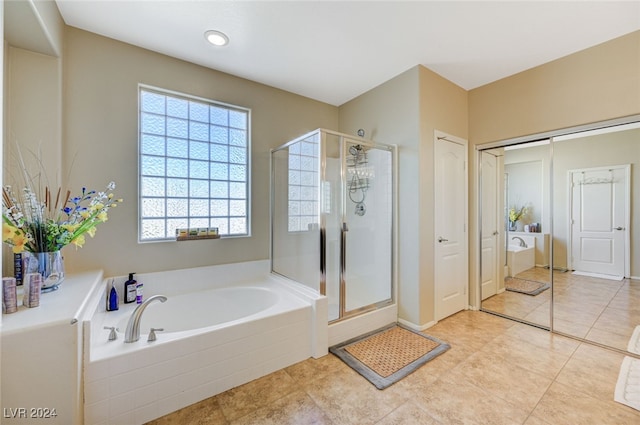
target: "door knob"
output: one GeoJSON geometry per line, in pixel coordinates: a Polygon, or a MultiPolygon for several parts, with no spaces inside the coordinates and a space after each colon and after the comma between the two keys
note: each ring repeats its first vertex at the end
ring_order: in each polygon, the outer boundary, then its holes
{"type": "Polygon", "coordinates": [[[491,234],[494,236],[498,235],[500,233],[497,231],[495,231],[491,234]]]}
{"type": "Polygon", "coordinates": [[[615,230],[625,230],[625,228],[620,226],[619,226],[615,228],[613,229],[615,230]]]}
{"type": "Polygon", "coordinates": [[[445,239],[440,236],[439,238],[438,236],[438,241],[439,243],[444,242],[449,240],[447,239],[445,239]]]}

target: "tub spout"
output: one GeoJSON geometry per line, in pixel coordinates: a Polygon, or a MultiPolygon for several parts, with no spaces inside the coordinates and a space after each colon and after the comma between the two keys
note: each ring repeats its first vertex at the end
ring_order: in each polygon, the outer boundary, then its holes
{"type": "Polygon", "coordinates": [[[513,239],[511,240],[519,240],[520,243],[519,244],[520,247],[527,248],[527,244],[525,242],[521,237],[515,236],[511,238],[513,239]]]}
{"type": "Polygon", "coordinates": [[[136,308],[130,317],[126,328],[125,335],[124,343],[131,343],[139,340],[140,334],[140,322],[144,311],[149,304],[154,301],[158,300],[164,303],[167,299],[167,297],[163,295],[154,295],[148,299],[138,306],[136,308]]]}

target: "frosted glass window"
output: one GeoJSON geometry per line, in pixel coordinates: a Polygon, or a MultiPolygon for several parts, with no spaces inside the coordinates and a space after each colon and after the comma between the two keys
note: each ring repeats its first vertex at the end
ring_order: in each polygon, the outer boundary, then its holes
{"type": "MultiPolygon", "coordinates": [[[[250,153],[250,110],[244,108],[179,94],[141,85],[139,89],[139,168],[140,180],[139,241],[175,240],[176,228],[218,227],[220,236],[240,236],[249,235],[250,229],[249,210],[250,153]]],[[[310,204],[305,206],[305,212],[314,206],[310,204]]],[[[305,191],[306,198],[311,196],[305,191]]]]}
{"type": "Polygon", "coordinates": [[[288,232],[295,232],[306,231],[317,228],[318,222],[318,153],[318,135],[314,134],[308,138],[297,142],[288,147],[288,164],[289,168],[288,175],[288,232]]]}

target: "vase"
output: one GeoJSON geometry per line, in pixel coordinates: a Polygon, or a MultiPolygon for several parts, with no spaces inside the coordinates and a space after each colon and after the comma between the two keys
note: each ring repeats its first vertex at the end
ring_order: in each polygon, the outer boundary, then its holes
{"type": "Polygon", "coordinates": [[[52,291],[57,289],[64,279],[64,266],[63,257],[60,250],[52,252],[28,252],[26,251],[22,253],[23,265],[23,277],[28,273],[40,273],[42,276],[42,292],[52,291]]]}
{"type": "Polygon", "coordinates": [[[517,227],[517,221],[509,221],[509,231],[516,231],[517,227]]]}

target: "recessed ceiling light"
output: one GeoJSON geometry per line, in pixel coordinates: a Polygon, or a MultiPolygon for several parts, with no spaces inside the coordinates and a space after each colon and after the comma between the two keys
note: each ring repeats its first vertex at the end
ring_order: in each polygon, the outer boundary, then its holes
{"type": "Polygon", "coordinates": [[[229,38],[223,33],[219,31],[213,30],[207,30],[204,35],[207,41],[216,46],[226,46],[229,42],[229,38]]]}

